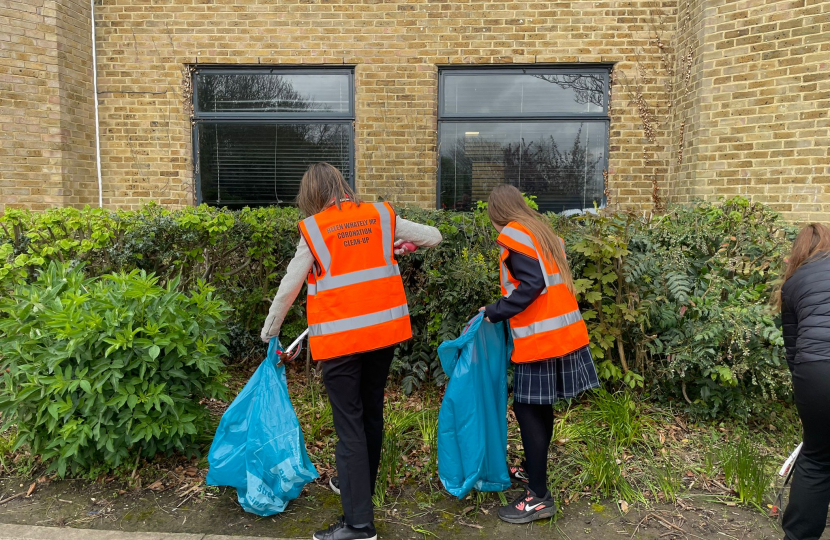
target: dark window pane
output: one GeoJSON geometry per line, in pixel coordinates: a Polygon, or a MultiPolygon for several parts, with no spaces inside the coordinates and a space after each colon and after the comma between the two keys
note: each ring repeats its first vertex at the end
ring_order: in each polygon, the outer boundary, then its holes
{"type": "Polygon", "coordinates": [[[254,74],[219,74],[201,73],[196,77],[197,102],[196,106],[197,112],[225,112],[314,113],[349,114],[351,101],[350,78],[348,74],[295,74],[285,75],[268,73],[254,74]]]}
{"type": "Polygon", "coordinates": [[[520,123],[442,122],[439,133],[441,204],[443,208],[469,210],[478,201],[486,201],[491,190],[498,184],[510,183],[529,195],[535,195],[541,211],[561,212],[569,210],[587,210],[603,204],[604,187],[603,174],[607,144],[607,131],[605,122],[524,122],[520,123]]]}
{"type": "Polygon", "coordinates": [[[442,115],[469,116],[508,116],[512,117],[569,114],[603,113],[605,109],[605,74],[564,74],[536,72],[527,69],[526,73],[518,72],[470,74],[444,73],[442,99],[442,115]]]}
{"type": "Polygon", "coordinates": [[[199,126],[199,160],[202,201],[208,204],[233,208],[279,204],[294,204],[302,177],[309,165],[322,161],[329,162],[340,170],[350,182],[350,152],[351,126],[346,123],[272,124],[246,124],[204,123],[199,126]]]}

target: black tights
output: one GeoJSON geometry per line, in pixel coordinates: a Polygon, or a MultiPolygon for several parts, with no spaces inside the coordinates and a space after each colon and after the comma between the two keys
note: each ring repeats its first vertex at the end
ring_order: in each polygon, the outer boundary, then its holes
{"type": "Polygon", "coordinates": [[[547,472],[548,452],[553,432],[553,407],[549,405],[539,405],[514,402],[513,409],[520,427],[521,436],[525,454],[525,467],[529,480],[528,487],[539,497],[544,497],[547,493],[547,472]]]}

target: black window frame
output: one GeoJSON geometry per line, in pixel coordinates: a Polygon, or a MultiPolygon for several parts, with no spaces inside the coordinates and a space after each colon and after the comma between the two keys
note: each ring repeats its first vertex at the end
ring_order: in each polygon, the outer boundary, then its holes
{"type": "MultiPolygon", "coordinates": [[[[597,63],[593,64],[562,64],[554,66],[537,65],[472,67],[468,65],[462,66],[438,66],[437,149],[436,209],[442,209],[441,163],[440,150],[442,124],[450,122],[489,123],[522,123],[568,121],[604,122],[606,131],[606,151],[604,152],[603,171],[608,171],[610,147],[610,91],[612,63],[597,63]],[[446,75],[451,73],[455,76],[498,74],[525,74],[529,71],[542,75],[571,74],[599,74],[604,76],[603,112],[578,113],[535,114],[525,116],[481,114],[474,115],[446,113],[442,97],[445,93],[446,75]]],[[[607,206],[607,196],[603,193],[601,207],[607,206]]]]}
{"type": "Polygon", "coordinates": [[[208,66],[197,66],[191,70],[192,140],[192,148],[196,201],[197,206],[204,203],[201,191],[201,178],[199,150],[199,128],[204,123],[216,124],[287,125],[303,123],[316,124],[320,123],[348,125],[351,134],[348,151],[349,170],[348,181],[353,189],[355,185],[355,83],[354,66],[312,66],[306,67],[288,66],[248,67],[208,66]],[[317,111],[305,113],[287,112],[206,112],[198,110],[198,77],[203,74],[208,75],[240,75],[263,74],[294,75],[340,74],[349,76],[349,112],[322,113],[317,111]]]}

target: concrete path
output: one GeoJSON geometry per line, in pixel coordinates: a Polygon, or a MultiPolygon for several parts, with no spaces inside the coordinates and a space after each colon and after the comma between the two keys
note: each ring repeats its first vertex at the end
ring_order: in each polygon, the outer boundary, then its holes
{"type": "MultiPolygon", "coordinates": [[[[263,540],[262,537],[233,536],[198,534],[131,532],[116,531],[49,527],[29,526],[4,524],[0,524],[0,540],[263,540]]],[[[291,540],[274,538],[272,540],[291,540]]]]}

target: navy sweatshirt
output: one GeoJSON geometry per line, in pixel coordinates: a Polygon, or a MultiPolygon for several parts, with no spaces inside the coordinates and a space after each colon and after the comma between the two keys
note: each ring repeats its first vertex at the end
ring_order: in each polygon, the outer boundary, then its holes
{"type": "Polygon", "coordinates": [[[545,283],[539,261],[514,251],[510,250],[505,263],[512,276],[520,282],[518,286],[508,297],[504,297],[485,307],[485,313],[488,319],[494,323],[511,318],[528,308],[545,289],[545,283]]]}

